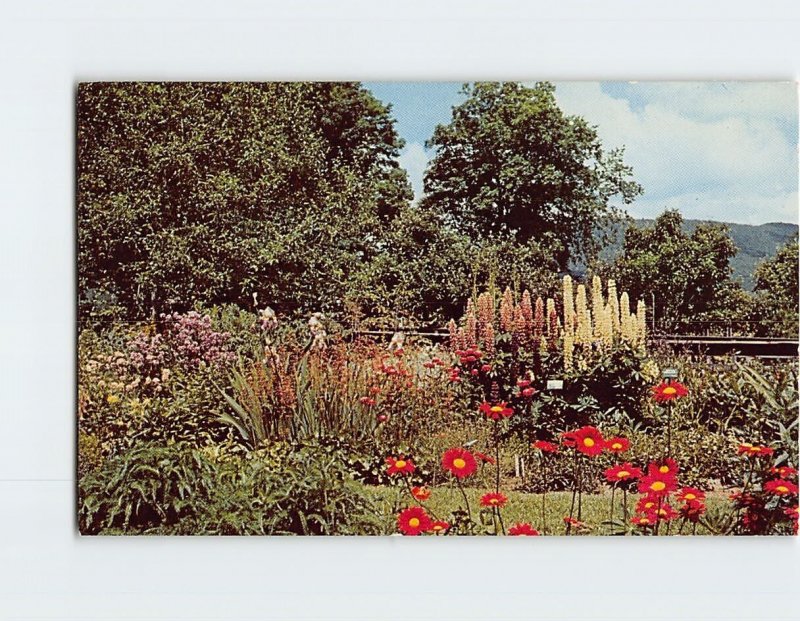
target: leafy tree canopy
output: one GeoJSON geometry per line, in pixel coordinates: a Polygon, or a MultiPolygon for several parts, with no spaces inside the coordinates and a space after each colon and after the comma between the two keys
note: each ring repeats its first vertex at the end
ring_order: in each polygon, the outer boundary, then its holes
{"type": "Polygon", "coordinates": [[[689,235],[682,230],[682,215],[676,210],[668,210],[659,216],[652,226],[643,227],[631,226],[626,230],[622,252],[613,265],[612,272],[633,299],[642,299],[649,305],[655,303],[654,311],[660,328],[667,331],[682,330],[697,322],[712,322],[740,317],[747,304],[747,298],[739,282],[731,279],[730,259],[738,252],[726,226],[719,224],[701,224],[689,235]]]}
{"type": "Polygon", "coordinates": [[[757,333],[797,338],[798,334],[798,309],[800,302],[798,298],[798,241],[796,239],[780,248],[775,256],[760,263],[754,273],[755,282],[754,293],[754,323],[757,333]]]}
{"type": "Polygon", "coordinates": [[[355,83],[91,83],[79,86],[77,107],[79,288],[81,316],[110,305],[133,319],[143,317],[152,309],[189,307],[196,302],[249,304],[253,293],[284,311],[299,309],[335,310],[339,308],[361,266],[381,251],[384,231],[412,198],[410,186],[396,159],[401,145],[387,107],[355,83]]]}
{"type": "Polygon", "coordinates": [[[468,84],[464,86],[467,101],[454,108],[451,123],[437,127],[427,146],[437,150],[425,177],[425,196],[421,206],[442,213],[448,225],[475,240],[499,239],[512,240],[524,245],[533,240],[550,251],[563,271],[571,259],[592,259],[596,254],[598,243],[593,233],[619,216],[621,210],[610,202],[615,197],[627,204],[642,190],[631,178],[631,169],[623,163],[622,150],[605,151],[595,129],[580,117],[565,115],[556,104],[553,84],[539,83],[532,87],[513,82],[468,84]]]}

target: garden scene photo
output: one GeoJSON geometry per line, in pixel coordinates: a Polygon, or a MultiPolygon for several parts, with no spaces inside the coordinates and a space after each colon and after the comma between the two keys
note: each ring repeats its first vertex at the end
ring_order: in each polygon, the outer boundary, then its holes
{"type": "Polygon", "coordinates": [[[350,82],[95,82],[79,84],[76,91],[77,345],[77,511],[80,534],[91,535],[705,536],[798,535],[798,119],[796,84],[773,82],[619,82],[364,83],[350,82]]]}

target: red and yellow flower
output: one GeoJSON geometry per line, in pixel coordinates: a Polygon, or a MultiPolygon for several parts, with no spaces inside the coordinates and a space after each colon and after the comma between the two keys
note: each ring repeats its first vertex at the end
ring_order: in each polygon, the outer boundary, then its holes
{"type": "Polygon", "coordinates": [[[656,509],[659,503],[659,497],[652,495],[645,495],[637,501],[636,510],[637,513],[646,514],[651,511],[656,509]]]}
{"type": "Polygon", "coordinates": [[[431,530],[433,522],[422,507],[410,507],[400,512],[397,519],[397,524],[398,528],[403,534],[414,536],[431,530]]]}
{"type": "Polygon", "coordinates": [[[415,486],[411,488],[411,493],[414,498],[419,501],[423,502],[428,500],[431,496],[432,491],[428,488],[424,487],[415,486]]]}
{"type": "Polygon", "coordinates": [[[648,514],[643,515],[636,515],[631,519],[631,523],[637,526],[646,527],[654,525],[657,521],[654,516],[648,514]]]}
{"type": "Polygon", "coordinates": [[[657,474],[675,477],[679,474],[679,467],[676,461],[670,458],[666,458],[659,461],[651,462],[648,466],[647,470],[649,474],[653,475],[657,474]]]}
{"type": "Polygon", "coordinates": [[[487,417],[493,420],[498,420],[510,417],[513,413],[513,409],[507,406],[506,402],[491,403],[487,402],[483,402],[479,407],[479,411],[483,412],[487,417]]]}
{"type": "Polygon", "coordinates": [[[387,468],[387,475],[406,474],[411,474],[415,471],[416,467],[412,460],[403,456],[397,457],[390,457],[392,456],[386,458],[387,468]]]}
{"type": "Polygon", "coordinates": [[[576,430],[562,434],[564,444],[569,447],[573,447],[580,452],[589,456],[596,456],[601,454],[603,450],[604,442],[602,435],[597,428],[590,426],[585,426],[576,430]]]}
{"type": "Polygon", "coordinates": [[[670,473],[665,474],[657,471],[656,472],[648,471],[648,474],[640,479],[637,490],[641,493],[662,497],[666,496],[677,489],[677,482],[675,476],[670,473]]]}
{"type": "Polygon", "coordinates": [[[766,457],[774,455],[774,449],[766,446],[757,446],[746,442],[740,444],[737,450],[737,455],[754,456],[761,456],[766,457]]]}
{"type": "Polygon", "coordinates": [[[616,465],[604,471],[604,474],[608,482],[615,484],[619,482],[632,480],[641,477],[643,473],[639,468],[635,467],[630,463],[625,463],[616,465]]]}
{"type": "Polygon", "coordinates": [[[769,493],[780,496],[788,496],[798,494],[798,486],[790,481],[782,479],[777,479],[775,480],[767,481],[764,485],[764,490],[769,493]]]}
{"type": "Polygon", "coordinates": [[[795,468],[788,466],[782,466],[780,467],[773,467],[770,472],[774,475],[782,479],[797,478],[798,472],[795,468]]]}
{"type": "Polygon", "coordinates": [[[480,502],[481,506],[488,507],[492,507],[501,508],[505,506],[509,498],[503,494],[499,492],[491,492],[486,494],[481,497],[480,502]]]}
{"type": "Polygon", "coordinates": [[[665,521],[670,521],[680,516],[680,514],[672,507],[668,504],[664,503],[659,506],[657,506],[648,513],[648,516],[656,520],[665,521]]]}
{"type": "Polygon", "coordinates": [[[482,462],[482,463],[495,464],[495,459],[489,455],[481,452],[476,451],[474,454],[475,458],[482,462]]]}
{"type": "Polygon", "coordinates": [[[446,532],[450,527],[449,523],[442,521],[433,521],[431,525],[430,531],[439,534],[446,532]]]}
{"type": "Polygon", "coordinates": [[[613,453],[621,453],[627,451],[630,447],[630,442],[627,438],[619,437],[613,437],[605,441],[605,449],[613,453]]]}
{"type": "Polygon", "coordinates": [[[701,490],[691,487],[683,487],[678,492],[675,497],[677,501],[686,503],[701,502],[705,500],[706,494],[701,490]]]}
{"type": "Polygon", "coordinates": [[[678,382],[663,382],[651,388],[652,394],[652,398],[657,402],[668,402],[688,395],[688,390],[684,385],[678,382]]]}
{"type": "Polygon", "coordinates": [[[542,440],[538,440],[533,442],[531,446],[545,453],[558,453],[558,445],[547,441],[542,440]]]}
{"type": "Polygon", "coordinates": [[[442,459],[442,467],[453,475],[458,478],[464,478],[473,474],[477,468],[477,464],[474,456],[468,450],[460,448],[451,448],[444,453],[442,459]]]}
{"type": "Polygon", "coordinates": [[[517,523],[509,528],[508,535],[513,536],[538,536],[541,534],[533,528],[531,524],[527,523],[517,523]]]}

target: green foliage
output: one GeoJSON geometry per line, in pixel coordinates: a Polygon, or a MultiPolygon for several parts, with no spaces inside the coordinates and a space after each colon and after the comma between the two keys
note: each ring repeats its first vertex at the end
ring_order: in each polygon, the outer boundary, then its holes
{"type": "MultiPolygon", "coordinates": [[[[737,253],[726,226],[718,224],[700,224],[689,236],[682,229],[682,217],[677,210],[668,210],[658,217],[651,227],[630,226],[626,231],[622,253],[615,261],[612,270],[622,289],[627,291],[632,298],[645,300],[656,315],[658,329],[665,331],[698,330],[692,323],[711,322],[711,330],[717,320],[746,319],[748,300],[739,283],[731,279],[730,259],[737,253]]],[[[704,323],[698,329],[708,326],[704,323]]]]}
{"type": "Polygon", "coordinates": [[[339,453],[329,448],[280,445],[251,453],[246,456],[216,455],[181,444],[165,447],[143,444],[112,460],[96,473],[84,477],[80,483],[79,523],[82,534],[220,534],[224,535],[277,534],[379,534],[381,529],[370,500],[350,477],[339,453]]]}
{"type": "Polygon", "coordinates": [[[82,534],[95,534],[105,531],[110,533],[139,531],[144,532],[159,526],[170,527],[182,520],[195,517],[210,500],[216,487],[216,467],[198,451],[181,444],[168,448],[142,444],[119,456],[108,461],[102,469],[81,479],[79,487],[79,526],[82,534]]]}
{"type": "Polygon", "coordinates": [[[597,249],[592,231],[618,217],[618,212],[609,201],[616,195],[628,204],[642,189],[630,179],[631,169],[623,163],[621,150],[604,151],[595,129],[580,117],[567,116],[558,108],[551,83],[540,83],[533,87],[511,82],[465,84],[466,101],[454,108],[451,123],[437,127],[427,145],[437,150],[425,177],[425,196],[421,207],[443,214],[447,223],[476,241],[512,239],[524,245],[532,239],[553,255],[559,268],[565,270],[570,258],[593,257],[597,249]]]}
{"type": "Polygon", "coordinates": [[[154,310],[190,308],[194,302],[249,304],[253,293],[287,311],[298,309],[339,309],[352,277],[380,248],[384,228],[411,198],[410,186],[395,160],[401,146],[387,108],[356,83],[177,83],[86,83],[79,86],[77,115],[79,288],[81,319],[97,311],[142,318],[154,310]]]}
{"type": "Polygon", "coordinates": [[[800,302],[798,296],[798,243],[796,239],[780,248],[775,256],[760,263],[755,270],[754,305],[755,332],[760,335],[798,337],[798,310],[800,302]]]}

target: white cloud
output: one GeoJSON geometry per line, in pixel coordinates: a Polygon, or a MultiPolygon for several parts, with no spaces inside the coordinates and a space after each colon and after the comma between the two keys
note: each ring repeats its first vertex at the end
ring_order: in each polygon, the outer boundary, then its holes
{"type": "Polygon", "coordinates": [[[654,217],[666,207],[681,209],[685,216],[751,223],[774,221],[797,222],[797,142],[792,130],[796,129],[796,97],[790,84],[651,83],[624,85],[614,91],[619,97],[608,94],[599,83],[572,83],[557,83],[556,98],[566,113],[580,115],[596,126],[606,147],[626,146],[625,160],[634,167],[634,176],[644,187],[645,193],[629,210],[633,216],[654,217]]]}
{"type": "Polygon", "coordinates": [[[411,142],[407,144],[401,152],[398,159],[399,163],[407,172],[415,194],[415,200],[419,200],[423,193],[423,179],[425,170],[432,156],[432,152],[427,151],[423,144],[411,142]]]}

